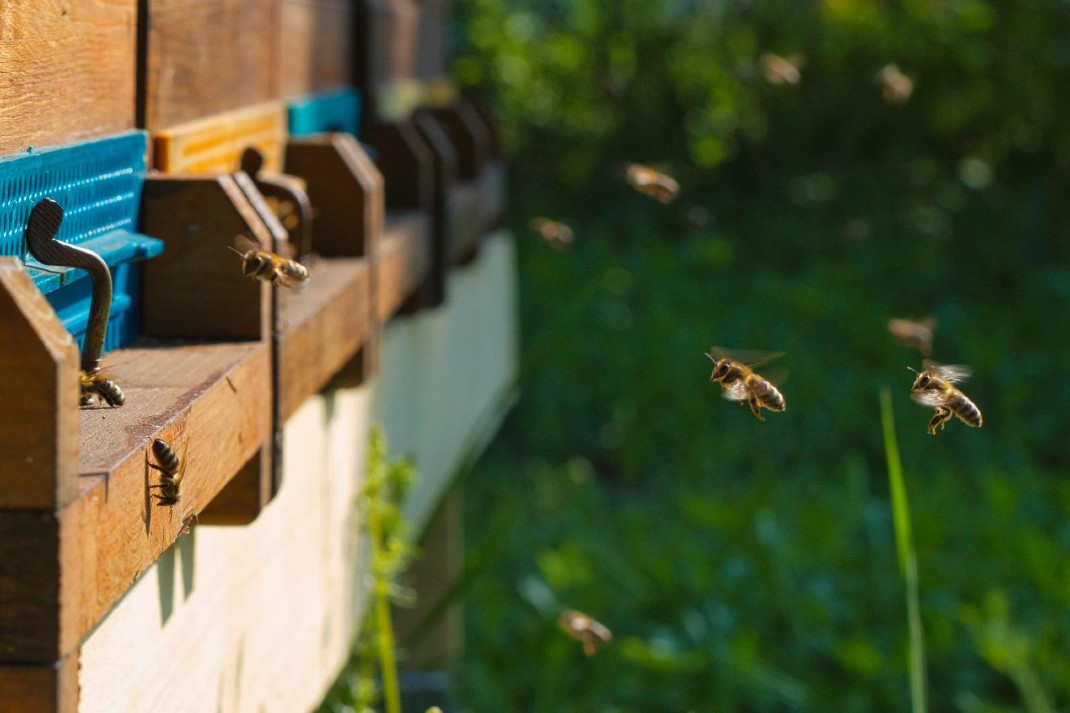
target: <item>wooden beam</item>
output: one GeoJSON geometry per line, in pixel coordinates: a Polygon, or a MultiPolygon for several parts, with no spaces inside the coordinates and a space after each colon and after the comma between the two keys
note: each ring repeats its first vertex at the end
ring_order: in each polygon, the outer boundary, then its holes
{"type": "Polygon", "coordinates": [[[388,213],[377,262],[378,279],[377,284],[378,293],[377,300],[378,318],[380,322],[385,322],[398,311],[408,298],[416,292],[424,282],[431,267],[431,241],[430,228],[426,215],[417,211],[395,211],[388,213]]]}
{"type": "Polygon", "coordinates": [[[79,697],[79,656],[72,655],[53,665],[0,665],[0,689],[5,709],[22,713],[77,713],[79,697]]]}
{"type": "Polygon", "coordinates": [[[137,0],[84,0],[80,2],[42,2],[38,0],[5,0],[0,9],[0,132],[0,156],[38,147],[68,143],[129,130],[135,127],[135,77],[137,0]]]}
{"type": "Polygon", "coordinates": [[[367,341],[375,327],[372,316],[369,260],[362,258],[332,258],[312,261],[308,288],[302,293],[280,292],[279,383],[279,424],[284,424],[308,397],[325,387],[332,377],[347,364],[367,341]]]}

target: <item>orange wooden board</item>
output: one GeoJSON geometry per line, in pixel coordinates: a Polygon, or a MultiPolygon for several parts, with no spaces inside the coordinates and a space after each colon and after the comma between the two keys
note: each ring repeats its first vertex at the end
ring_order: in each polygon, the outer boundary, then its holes
{"type": "Polygon", "coordinates": [[[285,105],[280,102],[271,102],[210,116],[159,130],[154,135],[154,159],[157,169],[167,173],[229,173],[239,170],[241,155],[246,148],[252,146],[258,148],[264,156],[264,170],[277,172],[281,170],[287,132],[285,105]]]}

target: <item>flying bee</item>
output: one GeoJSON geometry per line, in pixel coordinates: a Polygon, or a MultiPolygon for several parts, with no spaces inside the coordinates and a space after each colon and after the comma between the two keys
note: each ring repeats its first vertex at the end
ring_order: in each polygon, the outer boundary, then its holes
{"type": "Polygon", "coordinates": [[[572,242],[574,238],[574,233],[570,227],[557,221],[542,217],[535,217],[530,222],[531,229],[552,247],[558,250],[562,250],[568,247],[572,242]]]}
{"type": "Polygon", "coordinates": [[[782,355],[778,353],[765,356],[749,364],[726,356],[724,350],[714,347],[706,356],[715,364],[709,380],[720,382],[724,399],[734,401],[747,402],[753,414],[761,421],[765,420],[761,412],[762,407],[777,412],[786,411],[786,403],[782,393],[770,382],[752,370],[782,355]]]}
{"type": "Polygon", "coordinates": [[[936,413],[929,423],[928,434],[935,435],[938,427],[943,429],[952,416],[956,416],[969,426],[978,428],[982,426],[982,414],[979,408],[954,385],[968,378],[971,372],[967,367],[952,365],[940,365],[925,359],[923,363],[924,370],[917,375],[911,390],[911,398],[921,404],[933,407],[936,413]]]}
{"type": "Polygon", "coordinates": [[[150,489],[158,488],[161,492],[152,496],[157,499],[159,506],[174,506],[181,498],[181,487],[184,476],[184,463],[167,443],[160,439],[153,439],[152,450],[158,464],[148,463],[149,467],[159,471],[161,475],[161,483],[154,485],[149,485],[150,489]]]}
{"type": "Polygon", "coordinates": [[[909,99],[913,90],[913,80],[902,72],[895,64],[887,64],[878,73],[878,80],[881,84],[883,97],[886,103],[896,105],[905,104],[909,99]]]}
{"type": "Polygon", "coordinates": [[[625,176],[626,180],[630,186],[639,192],[652,197],[664,204],[671,202],[677,195],[680,189],[677,181],[668,175],[649,167],[638,164],[630,164],[627,168],[625,176]]]}
{"type": "Polygon", "coordinates": [[[894,318],[888,322],[888,329],[894,341],[901,346],[918,349],[923,356],[927,357],[931,355],[933,335],[937,323],[932,317],[928,317],[919,321],[914,321],[906,319],[894,318]]]}
{"type": "Polygon", "coordinates": [[[97,370],[89,372],[84,371],[80,372],[80,389],[81,395],[80,402],[81,406],[87,406],[92,404],[95,396],[98,396],[111,407],[122,406],[125,402],[125,396],[118,384],[104,376],[97,370]]]}
{"type": "Polygon", "coordinates": [[[785,57],[769,53],[760,56],[759,63],[764,77],[769,83],[778,85],[785,84],[795,85],[799,83],[801,79],[800,69],[804,62],[804,58],[800,55],[795,54],[785,57]]]}
{"type": "Polygon", "coordinates": [[[612,640],[612,634],[610,630],[598,621],[579,611],[570,609],[562,612],[558,620],[559,627],[567,634],[582,643],[584,652],[589,657],[596,652],[598,647],[612,640]]]}
{"type": "Polygon", "coordinates": [[[243,252],[231,246],[227,247],[240,256],[243,261],[242,271],[244,275],[253,279],[269,282],[274,285],[291,288],[300,291],[306,288],[309,276],[308,269],[296,260],[284,258],[272,252],[255,248],[243,252]]]}

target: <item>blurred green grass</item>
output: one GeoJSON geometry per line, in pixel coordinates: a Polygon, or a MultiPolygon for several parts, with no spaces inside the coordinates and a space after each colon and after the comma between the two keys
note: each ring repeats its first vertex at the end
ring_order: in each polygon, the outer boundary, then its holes
{"type": "Polygon", "coordinates": [[[523,363],[521,401],[487,456],[467,478],[469,570],[463,583],[469,636],[457,694],[467,710],[864,711],[908,709],[909,636],[897,563],[878,405],[874,393],[890,388],[912,512],[932,711],[1044,711],[1070,708],[1070,586],[1066,419],[1070,374],[1062,367],[1070,340],[1070,216],[1059,197],[1070,194],[1070,93],[1070,12],[1059,2],[746,2],[462,0],[457,77],[485,92],[503,120],[512,173],[510,223],[520,244],[523,363]],[[934,438],[924,432],[931,413],[908,400],[917,353],[894,345],[886,331],[889,317],[936,317],[935,359],[972,365],[977,375],[963,387],[986,416],[979,432],[956,421],[934,438]],[[758,423],[744,408],[722,400],[702,353],[711,345],[785,351],[787,412],[758,423]],[[589,660],[555,628],[556,613],[561,606],[582,609],[613,629],[616,643],[589,660]],[[666,207],[630,191],[619,178],[625,161],[661,164],[682,182],[681,197],[666,207]],[[799,86],[772,86],[761,79],[756,60],[764,52],[805,54],[799,86]],[[915,78],[915,93],[904,107],[885,104],[874,74],[890,61],[915,78]],[[551,251],[526,229],[536,214],[564,220],[577,232],[570,251],[551,251]]]}

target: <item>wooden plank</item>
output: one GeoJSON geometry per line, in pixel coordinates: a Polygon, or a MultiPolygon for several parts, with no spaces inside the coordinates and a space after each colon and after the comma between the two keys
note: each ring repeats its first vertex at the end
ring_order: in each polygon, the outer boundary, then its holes
{"type": "Polygon", "coordinates": [[[387,208],[415,209],[432,207],[435,176],[435,156],[417,128],[410,120],[378,123],[369,131],[368,142],[377,152],[377,165],[383,176],[385,187],[385,200],[387,208]]]}
{"type": "Polygon", "coordinates": [[[286,148],[285,167],[287,172],[304,180],[309,199],[315,208],[316,216],[313,222],[312,250],[322,256],[361,256],[374,254],[376,240],[382,229],[384,206],[384,178],[353,136],[345,133],[334,132],[306,138],[291,139],[286,148]]]}
{"type": "Polygon", "coordinates": [[[280,68],[280,0],[142,0],[144,33],[143,62],[144,90],[140,93],[142,126],[154,132],[204,117],[281,98],[280,68]]]}
{"type": "Polygon", "coordinates": [[[271,433],[270,355],[267,342],[126,349],[106,355],[104,369],[123,389],[127,400],[123,407],[78,410],[82,448],[76,482],[81,488],[80,497],[59,512],[0,510],[0,662],[46,664],[70,653],[134,581],[175,540],[185,526],[261,446],[271,433]],[[180,503],[162,508],[151,500],[149,486],[160,478],[147,464],[156,462],[149,446],[155,437],[169,442],[185,464],[180,503]]]}
{"type": "Polygon", "coordinates": [[[57,0],[6,0],[0,4],[0,108],[0,156],[26,150],[30,145],[38,147],[80,141],[135,128],[136,0],[84,0],[80,2],[61,2],[57,0]]]}
{"type": "Polygon", "coordinates": [[[398,311],[409,296],[413,294],[422,283],[430,267],[431,255],[430,231],[426,215],[415,211],[399,212],[388,212],[377,262],[377,308],[379,321],[385,322],[398,311]]]}
{"type": "Polygon", "coordinates": [[[228,249],[240,234],[264,247],[272,245],[272,236],[232,176],[148,177],[143,190],[142,230],[165,242],[165,252],[145,265],[143,328],[145,334],[197,338],[264,339],[271,333],[272,318],[270,285],[243,277],[241,269],[241,260],[228,249]]]}
{"type": "Polygon", "coordinates": [[[78,708],[79,688],[78,682],[79,660],[77,655],[72,655],[53,665],[22,666],[16,665],[0,666],[0,690],[5,710],[21,713],[76,713],[78,708]]]}
{"type": "Polygon", "coordinates": [[[160,129],[154,133],[154,159],[157,169],[167,173],[230,173],[240,169],[242,153],[250,146],[259,149],[264,158],[264,171],[277,172],[281,170],[287,132],[285,103],[269,102],[216,114],[160,129]]]}
{"type": "Polygon", "coordinates": [[[448,75],[447,60],[446,20],[449,15],[449,0],[419,0],[419,37],[417,53],[417,76],[426,81],[437,80],[448,75]]]}
{"type": "Polygon", "coordinates": [[[366,117],[370,125],[382,120],[398,120],[407,116],[422,102],[423,94],[421,85],[416,79],[416,58],[419,39],[419,7],[414,0],[359,0],[357,4],[354,64],[354,79],[366,98],[366,117]]]}
{"type": "Polygon", "coordinates": [[[274,460],[274,442],[261,448],[222,489],[200,514],[196,525],[213,526],[242,526],[252,523],[271,499],[273,494],[274,460]]]}
{"type": "Polygon", "coordinates": [[[350,86],[352,65],[350,36],[353,28],[352,6],[345,0],[282,0],[281,35],[285,52],[280,52],[282,97],[291,98],[350,86]]]}
{"type": "Polygon", "coordinates": [[[328,260],[316,260],[311,263],[308,287],[303,293],[280,292],[279,383],[279,423],[285,423],[308,397],[322,389],[354,356],[373,331],[369,260],[361,258],[335,258],[328,260]]]}
{"type": "Polygon", "coordinates": [[[450,262],[454,264],[468,264],[478,249],[479,241],[485,227],[484,195],[481,184],[476,181],[459,181],[452,186],[448,199],[448,234],[450,262]]]}
{"type": "Polygon", "coordinates": [[[82,497],[59,514],[60,568],[60,656],[70,654],[138,577],[176,540],[186,526],[271,437],[271,362],[268,343],[256,342],[126,350],[118,354],[135,358],[107,368],[128,394],[122,409],[82,410],[82,497]],[[157,462],[149,444],[156,437],[168,442],[184,462],[181,498],[174,506],[162,506],[151,499],[149,486],[159,482],[159,474],[148,465],[157,462]]]}
{"type": "Polygon", "coordinates": [[[79,352],[75,343],[43,296],[15,258],[0,258],[0,369],[5,387],[0,387],[0,434],[0,463],[8,465],[0,470],[0,508],[56,508],[72,500],[76,496],[78,379],[79,352]],[[35,385],[32,389],[21,388],[28,384],[35,385]]]}
{"type": "Polygon", "coordinates": [[[458,177],[463,180],[475,180],[489,159],[492,140],[490,133],[483,120],[472,106],[466,102],[460,102],[452,106],[429,109],[431,114],[446,134],[456,154],[458,177]]]}
{"type": "Polygon", "coordinates": [[[450,196],[457,179],[457,162],[456,153],[440,123],[427,111],[417,111],[412,118],[413,125],[428,149],[432,158],[432,266],[427,284],[421,289],[421,304],[426,307],[438,306],[445,301],[446,275],[450,262],[450,246],[452,239],[450,204],[450,196]]]}

